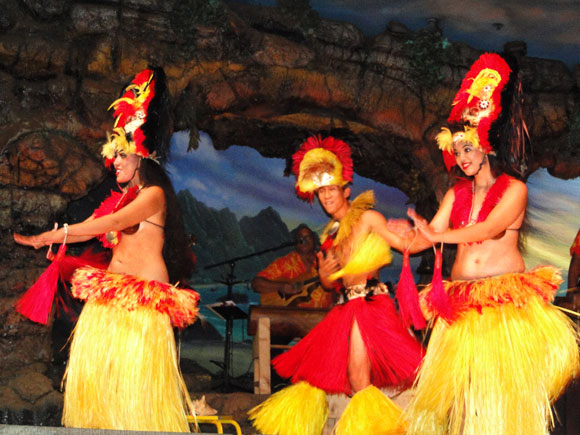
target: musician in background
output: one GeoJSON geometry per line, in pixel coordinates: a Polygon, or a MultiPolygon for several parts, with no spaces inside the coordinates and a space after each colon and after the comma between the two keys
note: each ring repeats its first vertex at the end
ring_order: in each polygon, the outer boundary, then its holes
{"type": "Polygon", "coordinates": [[[580,230],[579,230],[571,247],[570,246],[570,251],[571,259],[568,272],[568,289],[578,287],[578,280],[580,276],[580,230]]]}
{"type": "Polygon", "coordinates": [[[254,291],[260,294],[260,305],[267,305],[318,308],[330,307],[333,302],[333,293],[323,289],[317,277],[316,251],[318,247],[318,240],[316,235],[306,224],[300,224],[292,233],[296,248],[288,254],[277,259],[256,275],[251,284],[254,291]]]}

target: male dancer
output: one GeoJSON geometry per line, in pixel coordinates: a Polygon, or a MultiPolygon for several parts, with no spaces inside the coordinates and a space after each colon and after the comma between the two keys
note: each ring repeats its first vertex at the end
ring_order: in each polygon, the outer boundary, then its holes
{"type": "Polygon", "coordinates": [[[353,172],[349,145],[332,137],[310,137],[293,157],[293,171],[297,178],[296,188],[299,196],[312,200],[315,194],[331,220],[323,232],[321,251],[318,255],[320,280],[326,288],[333,288],[344,293],[346,302],[333,308],[321,323],[288,352],[276,358],[273,362],[275,369],[281,376],[291,378],[293,385],[272,396],[266,401],[249,412],[255,426],[264,433],[287,434],[320,434],[328,414],[325,393],[353,395],[336,428],[337,434],[380,434],[402,429],[401,410],[382,393],[378,388],[391,387],[405,388],[412,383],[423,353],[420,345],[401,323],[385,285],[378,280],[378,269],[391,261],[390,245],[403,250],[404,240],[388,230],[385,218],[373,209],[375,196],[372,191],[365,192],[350,202],[350,188],[353,172]]]}

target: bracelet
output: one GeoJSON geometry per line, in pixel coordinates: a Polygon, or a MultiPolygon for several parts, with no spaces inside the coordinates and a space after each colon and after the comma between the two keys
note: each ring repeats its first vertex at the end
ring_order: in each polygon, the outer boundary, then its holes
{"type": "Polygon", "coordinates": [[[64,233],[64,237],[63,244],[66,244],[67,239],[68,235],[68,223],[64,223],[63,225],[64,233]]]}

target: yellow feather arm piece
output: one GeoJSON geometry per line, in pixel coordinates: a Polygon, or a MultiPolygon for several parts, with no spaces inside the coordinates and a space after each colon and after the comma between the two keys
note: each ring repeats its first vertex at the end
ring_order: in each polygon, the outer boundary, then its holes
{"type": "Polygon", "coordinates": [[[345,275],[360,274],[377,270],[392,261],[392,255],[390,247],[382,237],[375,233],[369,233],[351,257],[346,265],[340,270],[331,275],[329,279],[333,281],[338,279],[345,275]]]}
{"type": "MultiPolygon", "coordinates": [[[[346,214],[340,221],[340,226],[336,237],[333,243],[333,247],[339,245],[347,239],[350,235],[354,226],[365,211],[374,207],[375,203],[374,193],[371,189],[360,194],[352,201],[346,214]]],[[[335,220],[331,220],[324,229],[321,239],[322,243],[325,240],[337,221],[335,220]]]]}
{"type": "Polygon", "coordinates": [[[281,435],[320,435],[322,431],[328,415],[328,407],[324,391],[312,386],[306,382],[302,381],[276,392],[264,402],[250,410],[248,414],[254,425],[261,433],[281,435]]]}
{"type": "Polygon", "coordinates": [[[360,391],[352,397],[335,428],[336,435],[401,435],[405,433],[406,429],[406,424],[402,418],[402,410],[378,389],[371,385],[360,391]]]}

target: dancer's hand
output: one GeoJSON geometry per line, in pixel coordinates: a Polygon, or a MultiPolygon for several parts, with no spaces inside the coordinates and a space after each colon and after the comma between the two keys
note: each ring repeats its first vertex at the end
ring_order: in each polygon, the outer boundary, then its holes
{"type": "Polygon", "coordinates": [[[27,236],[17,233],[13,233],[13,238],[16,243],[27,246],[31,246],[35,249],[39,249],[52,243],[58,243],[59,239],[57,232],[56,225],[55,229],[37,235],[27,236]]]}
{"type": "Polygon", "coordinates": [[[319,264],[318,272],[321,280],[325,280],[331,275],[339,270],[340,270],[340,264],[338,259],[335,254],[331,250],[326,256],[321,252],[316,253],[318,260],[318,266],[319,264]]]}
{"type": "Polygon", "coordinates": [[[426,239],[433,243],[441,242],[442,234],[444,233],[438,233],[433,230],[429,225],[428,221],[416,213],[414,209],[409,208],[407,211],[407,215],[412,219],[415,226],[422,234],[426,239]]]}
{"type": "Polygon", "coordinates": [[[18,233],[14,233],[13,238],[16,243],[27,246],[31,246],[35,249],[38,249],[42,247],[47,245],[46,241],[41,238],[42,234],[40,235],[26,236],[18,233]]]}
{"type": "Polygon", "coordinates": [[[387,220],[387,229],[390,231],[403,237],[407,236],[409,232],[413,231],[413,227],[408,219],[396,219],[392,218],[387,220]]]}

